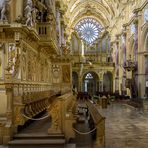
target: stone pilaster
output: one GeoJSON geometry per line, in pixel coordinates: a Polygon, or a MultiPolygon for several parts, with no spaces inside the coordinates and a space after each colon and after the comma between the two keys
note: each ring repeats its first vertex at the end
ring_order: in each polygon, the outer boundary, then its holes
{"type": "Polygon", "coordinates": [[[116,62],[115,60],[116,71],[115,76],[116,74],[115,79],[115,92],[118,93],[119,93],[119,44],[118,37],[117,35],[115,44],[116,48],[116,62]]]}
{"type": "Polygon", "coordinates": [[[7,144],[10,139],[12,138],[13,132],[13,86],[12,82],[13,84],[12,75],[13,74],[7,73],[5,75],[5,86],[7,98],[7,104],[6,119],[7,119],[3,132],[4,130],[3,139],[3,144],[7,144]]]}
{"type": "MultiPolygon", "coordinates": [[[[123,52],[123,65],[121,66],[124,66],[122,67],[126,66],[126,50],[127,52],[126,43],[126,36],[127,38],[126,34],[126,30],[125,29],[127,28],[124,28],[122,36],[123,38],[122,37],[123,42],[122,40],[123,47],[122,45],[123,49],[122,48],[123,52]]],[[[125,94],[126,94],[126,70],[123,68],[123,72],[122,85],[122,93],[125,94]]]]}

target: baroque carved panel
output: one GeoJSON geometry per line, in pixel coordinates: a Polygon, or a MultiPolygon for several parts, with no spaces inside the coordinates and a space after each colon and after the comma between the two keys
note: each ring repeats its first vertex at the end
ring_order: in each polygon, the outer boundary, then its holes
{"type": "Polygon", "coordinates": [[[62,65],[62,77],[63,83],[70,83],[70,65],[62,65]]]}
{"type": "Polygon", "coordinates": [[[36,67],[37,57],[35,52],[31,50],[28,50],[28,64],[27,62],[28,66],[28,80],[33,81],[35,81],[36,77],[36,67]]]}
{"type": "Polygon", "coordinates": [[[18,78],[19,74],[20,66],[20,58],[19,47],[16,46],[15,43],[9,43],[8,50],[8,63],[6,69],[7,71],[13,75],[13,77],[14,77],[18,78]]]}
{"type": "Polygon", "coordinates": [[[53,65],[52,66],[52,73],[53,83],[60,83],[60,72],[61,74],[60,66],[56,64],[55,64],[53,65]]]}

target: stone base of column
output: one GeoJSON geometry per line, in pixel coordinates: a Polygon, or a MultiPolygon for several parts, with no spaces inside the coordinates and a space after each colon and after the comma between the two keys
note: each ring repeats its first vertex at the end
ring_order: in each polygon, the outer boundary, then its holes
{"type": "Polygon", "coordinates": [[[1,144],[6,145],[7,145],[10,140],[11,140],[13,135],[12,128],[11,126],[6,124],[3,131],[4,132],[3,135],[3,143],[1,144]]]}

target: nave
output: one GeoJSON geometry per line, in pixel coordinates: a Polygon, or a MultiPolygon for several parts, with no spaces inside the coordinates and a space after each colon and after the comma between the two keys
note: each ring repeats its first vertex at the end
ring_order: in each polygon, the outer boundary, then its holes
{"type": "MultiPolygon", "coordinates": [[[[51,148],[54,144],[61,148],[68,143],[77,147],[84,143],[90,148],[92,143],[98,148],[111,147],[145,147],[145,138],[147,138],[147,131],[148,125],[145,115],[148,114],[148,0],[0,0],[0,145],[9,145],[17,141],[22,147],[24,141],[20,142],[16,134],[20,134],[20,127],[28,126],[23,132],[34,131],[34,135],[25,138],[34,143],[34,147],[38,147],[42,144],[51,148]],[[74,112],[76,99],[72,98],[78,93],[78,98],[97,99],[101,100],[103,110],[91,102],[87,102],[88,107],[90,114],[90,118],[86,118],[86,122],[81,123],[77,122],[77,112],[74,112]],[[96,129],[96,137],[89,140],[83,135],[81,140],[73,128],[75,123],[79,129],[82,125],[85,131],[96,129]],[[31,118],[35,118],[41,114],[45,109],[50,115],[52,120],[47,123],[42,123],[35,122],[31,125],[27,124],[31,118]],[[125,100],[130,100],[128,104],[141,109],[140,111],[136,110],[127,109],[120,105],[121,102],[117,103],[118,99],[125,100]],[[109,106],[105,103],[109,98],[115,101],[109,106]],[[45,136],[38,133],[46,131],[45,136]],[[106,96],[106,100],[101,97],[106,96]],[[58,138],[59,143],[55,142],[58,138]],[[41,124],[43,128],[39,128],[41,124]],[[126,133],[126,137],[122,136],[126,133]],[[85,130],[85,123],[87,125],[85,130]]],[[[12,144],[11,147],[16,147],[12,144]]]]}

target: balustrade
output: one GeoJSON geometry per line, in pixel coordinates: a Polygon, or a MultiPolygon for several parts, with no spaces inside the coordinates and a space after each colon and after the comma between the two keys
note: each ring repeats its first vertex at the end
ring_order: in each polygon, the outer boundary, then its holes
{"type": "MultiPolygon", "coordinates": [[[[111,62],[94,62],[94,64],[93,62],[91,66],[93,67],[94,66],[111,66],[111,67],[115,66],[115,63],[111,62]]],[[[84,66],[85,66],[88,67],[86,66],[90,67],[90,64],[88,63],[82,63],[78,62],[80,63],[76,62],[78,63],[74,63],[73,67],[76,67],[80,65],[80,64],[84,64],[84,66]]]]}
{"type": "Polygon", "coordinates": [[[56,45],[57,43],[57,41],[55,29],[51,24],[52,23],[45,22],[43,23],[38,23],[37,26],[38,34],[40,35],[41,39],[41,41],[45,41],[46,42],[51,41],[55,42],[56,45]]]}
{"type": "Polygon", "coordinates": [[[95,127],[96,129],[96,142],[94,144],[95,147],[105,147],[105,117],[101,116],[101,115],[96,107],[91,101],[87,101],[86,103],[87,105],[92,119],[95,127]]]}
{"type": "Polygon", "coordinates": [[[54,52],[58,52],[57,50],[58,48],[57,35],[55,27],[51,23],[47,22],[41,22],[37,24],[37,30],[40,37],[41,44],[47,44],[47,47],[48,45],[50,49],[54,50],[54,52]]]}
{"type": "Polygon", "coordinates": [[[60,96],[55,99],[51,105],[51,106],[48,111],[49,111],[50,114],[52,119],[52,123],[50,128],[48,129],[48,133],[51,134],[60,133],[64,133],[65,137],[67,141],[68,142],[70,138],[75,138],[75,133],[73,129],[73,125],[76,121],[76,117],[75,119],[74,115],[76,107],[76,100],[72,95],[71,93],[67,93],[67,94],[60,96]]]}

